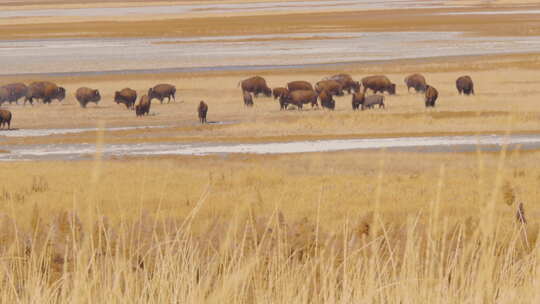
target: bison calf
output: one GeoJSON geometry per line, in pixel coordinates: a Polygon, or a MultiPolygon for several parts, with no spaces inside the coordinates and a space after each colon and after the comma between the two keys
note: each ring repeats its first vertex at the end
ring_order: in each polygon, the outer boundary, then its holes
{"type": "Polygon", "coordinates": [[[435,107],[435,103],[438,97],[438,92],[434,87],[427,85],[426,84],[425,101],[425,107],[435,107]]]}
{"type": "Polygon", "coordinates": [[[2,128],[3,129],[6,124],[8,128],[9,131],[12,117],[11,111],[0,109],[0,128],[2,128]]]}
{"type": "Polygon", "coordinates": [[[363,104],[362,102],[361,110],[364,110],[365,108],[370,109],[377,105],[380,107],[378,108],[385,108],[384,99],[386,98],[382,95],[375,94],[377,95],[372,95],[365,97],[363,104]]]}
{"type": "Polygon", "coordinates": [[[91,102],[95,103],[97,105],[101,98],[99,91],[97,89],[93,89],[85,87],[80,87],[82,88],[77,89],[75,96],[79,103],[82,108],[86,108],[87,104],[91,102]]]}
{"type": "Polygon", "coordinates": [[[254,105],[253,100],[253,98],[250,92],[244,91],[243,94],[244,105],[248,107],[252,107],[254,105]]]}
{"type": "Polygon", "coordinates": [[[125,88],[120,91],[115,91],[114,102],[117,104],[123,104],[125,105],[127,109],[133,109],[136,102],[137,96],[137,92],[134,90],[129,88],[125,88]]]}
{"type": "Polygon", "coordinates": [[[202,124],[206,123],[207,121],[206,117],[207,115],[208,110],[208,106],[204,101],[200,101],[200,103],[198,107],[198,116],[201,123],[202,124]]]}

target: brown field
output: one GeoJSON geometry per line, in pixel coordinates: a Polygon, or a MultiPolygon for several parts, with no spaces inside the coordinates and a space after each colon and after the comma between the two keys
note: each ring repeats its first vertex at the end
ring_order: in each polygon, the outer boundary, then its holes
{"type": "MultiPolygon", "coordinates": [[[[536,303],[540,301],[538,235],[540,231],[540,151],[503,150],[499,152],[447,153],[416,153],[368,151],[271,155],[237,155],[101,159],[98,153],[92,161],[51,161],[0,163],[0,303],[510,303],[536,303]]],[[[63,143],[220,142],[261,142],[318,139],[509,133],[540,133],[540,54],[502,55],[389,61],[291,70],[47,77],[3,76],[0,83],[49,79],[67,88],[67,100],[49,105],[1,105],[13,113],[12,128],[29,129],[137,126],[161,126],[165,128],[20,138],[0,137],[0,153],[8,153],[13,145],[63,143]],[[386,97],[387,109],[353,112],[349,95],[337,98],[335,112],[311,109],[280,111],[277,100],[259,97],[251,109],[244,108],[237,82],[254,74],[264,76],[272,88],[299,79],[315,82],[337,72],[347,72],[357,79],[370,74],[384,74],[397,84],[398,95],[386,97]],[[177,85],[177,101],[169,104],[152,103],[151,115],[141,118],[112,101],[114,91],[129,86],[144,94],[151,85],[164,82],[177,85]],[[440,93],[435,109],[425,110],[422,95],[407,92],[402,78],[420,71],[440,93]],[[80,86],[99,88],[103,99],[98,106],[79,107],[72,93],[80,86]],[[454,79],[465,74],[473,76],[477,95],[468,97],[457,95],[454,79]],[[195,108],[202,99],[209,104],[208,121],[231,123],[199,125],[195,108]]],[[[540,31],[539,15],[459,16],[415,16],[413,9],[406,15],[402,11],[305,13],[214,16],[145,16],[91,21],[84,18],[35,18],[0,21],[0,38],[194,36],[331,31],[466,30],[475,35],[537,35],[540,31]]],[[[5,9],[96,6],[124,6],[138,1],[88,1],[83,5],[74,0],[12,0],[0,3],[5,9]]],[[[448,1],[501,9],[518,1],[448,1]]]]}

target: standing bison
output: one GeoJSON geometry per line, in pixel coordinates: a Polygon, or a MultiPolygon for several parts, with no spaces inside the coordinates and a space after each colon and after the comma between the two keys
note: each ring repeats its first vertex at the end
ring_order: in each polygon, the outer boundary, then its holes
{"type": "Polygon", "coordinates": [[[316,92],[320,94],[321,92],[326,91],[330,94],[334,96],[343,96],[343,87],[338,81],[332,80],[324,80],[317,82],[317,83],[315,87],[316,92]]]}
{"type": "Polygon", "coordinates": [[[363,93],[366,93],[367,89],[371,89],[374,93],[374,94],[387,92],[391,95],[395,95],[396,91],[396,85],[389,80],[386,76],[380,75],[376,75],[374,76],[370,76],[366,77],[361,80],[362,84],[364,87],[363,93]]]}
{"type": "Polygon", "coordinates": [[[289,93],[288,96],[284,97],[280,99],[280,104],[282,109],[286,109],[289,104],[295,105],[298,109],[302,109],[304,104],[311,104],[312,108],[318,105],[317,98],[318,100],[318,95],[315,91],[311,90],[300,90],[294,91],[289,93]]]}
{"type": "Polygon", "coordinates": [[[359,93],[354,93],[352,97],[352,109],[354,110],[358,110],[360,106],[364,103],[365,99],[365,94],[361,92],[357,92],[359,93]]]}
{"type": "Polygon", "coordinates": [[[255,76],[244,80],[239,83],[244,94],[246,92],[251,93],[256,97],[258,97],[258,94],[263,94],[268,97],[272,97],[272,90],[268,87],[265,79],[259,76],[255,76]]]}
{"type": "Polygon", "coordinates": [[[65,97],[65,89],[51,82],[43,81],[45,82],[34,82],[29,85],[28,88],[24,105],[28,101],[32,106],[34,98],[38,100],[41,99],[44,104],[50,104],[54,98],[61,102],[65,97]]]}
{"type": "Polygon", "coordinates": [[[474,89],[474,85],[471,77],[469,76],[460,76],[456,81],[456,87],[460,95],[463,94],[468,95],[472,94],[473,95],[475,94],[474,89]]]}
{"type": "Polygon", "coordinates": [[[274,99],[281,98],[279,97],[286,96],[289,92],[290,91],[286,88],[282,87],[278,87],[273,89],[273,93],[274,99]]]}
{"type": "Polygon", "coordinates": [[[359,92],[361,87],[361,85],[358,81],[354,81],[350,75],[348,74],[336,74],[326,79],[329,80],[334,80],[340,83],[342,87],[342,89],[347,91],[349,94],[359,92]]]}
{"type": "Polygon", "coordinates": [[[164,99],[166,98],[168,99],[168,103],[170,103],[171,99],[175,101],[175,98],[176,88],[174,85],[166,84],[159,84],[149,89],[147,95],[150,100],[150,101],[155,98],[159,100],[162,105],[164,99]]]}
{"type": "Polygon", "coordinates": [[[96,104],[96,106],[101,99],[101,95],[97,89],[93,89],[86,87],[82,87],[78,89],[77,90],[75,96],[79,103],[82,108],[86,108],[88,103],[92,102],[96,104]]]}
{"type": "Polygon", "coordinates": [[[151,104],[151,100],[147,95],[143,95],[140,100],[139,102],[135,107],[136,116],[139,117],[145,115],[149,115],[150,108],[151,104]]]}
{"type": "Polygon", "coordinates": [[[4,86],[0,88],[0,103],[5,102],[9,102],[10,104],[13,102],[18,103],[19,99],[26,96],[28,88],[25,84],[21,83],[13,83],[4,86]]]}
{"type": "Polygon", "coordinates": [[[244,105],[248,107],[252,107],[254,105],[253,100],[253,98],[250,92],[244,91],[243,93],[243,97],[244,105]]]}
{"type": "Polygon", "coordinates": [[[358,110],[361,106],[361,110],[373,108],[375,105],[379,105],[379,108],[385,108],[384,100],[384,96],[378,94],[367,96],[366,97],[364,93],[356,93],[353,95],[352,102],[352,106],[353,110],[358,110]]]}
{"type": "Polygon", "coordinates": [[[123,104],[125,105],[127,109],[133,109],[136,102],[137,96],[137,92],[134,90],[129,88],[125,88],[120,91],[115,91],[114,102],[117,104],[123,104]]]}
{"type": "Polygon", "coordinates": [[[288,83],[287,86],[288,91],[291,92],[299,90],[313,90],[313,88],[312,84],[306,81],[294,81],[288,83]]]}
{"type": "Polygon", "coordinates": [[[407,76],[404,80],[409,92],[410,88],[414,88],[416,92],[425,92],[426,90],[426,80],[424,76],[420,74],[414,74],[407,76]]]}
{"type": "Polygon", "coordinates": [[[198,116],[201,123],[201,124],[205,124],[207,121],[206,117],[207,115],[208,110],[208,106],[204,101],[200,101],[200,103],[198,107],[198,116]]]}
{"type": "Polygon", "coordinates": [[[324,91],[319,94],[319,97],[321,104],[322,107],[330,110],[334,110],[335,108],[335,100],[333,100],[333,96],[329,93],[326,91],[324,91]]]}
{"type": "Polygon", "coordinates": [[[3,129],[6,124],[9,131],[10,128],[10,125],[12,117],[11,111],[0,109],[0,128],[2,128],[3,129]]]}
{"type": "Polygon", "coordinates": [[[427,85],[426,84],[425,101],[425,107],[435,107],[435,103],[438,97],[438,92],[434,87],[427,85]]]}

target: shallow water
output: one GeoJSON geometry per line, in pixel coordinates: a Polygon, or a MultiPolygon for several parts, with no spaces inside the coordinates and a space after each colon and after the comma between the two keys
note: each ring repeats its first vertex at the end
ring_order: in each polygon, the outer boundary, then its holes
{"type": "MultiPolygon", "coordinates": [[[[477,149],[493,151],[499,150],[506,144],[513,148],[519,145],[521,149],[540,149],[540,135],[513,135],[508,137],[499,135],[485,135],[483,136],[464,136],[420,137],[383,138],[363,139],[327,140],[265,143],[242,143],[234,144],[198,143],[187,144],[183,143],[150,143],[128,144],[105,144],[100,152],[106,158],[115,157],[136,156],[193,155],[199,156],[208,155],[222,155],[243,153],[252,154],[279,154],[325,152],[329,152],[353,150],[368,150],[385,149],[401,151],[436,152],[456,152],[473,151],[477,149]]],[[[96,146],[92,144],[51,144],[47,145],[33,145],[4,147],[11,152],[0,154],[0,161],[37,160],[73,160],[90,159],[96,152],[96,146]]]]}
{"type": "Polygon", "coordinates": [[[33,17],[107,17],[137,15],[170,15],[192,13],[197,12],[219,14],[234,12],[279,12],[284,11],[291,12],[308,10],[313,11],[325,11],[329,9],[364,10],[385,9],[424,8],[446,7],[443,0],[420,1],[418,0],[357,0],[353,1],[341,0],[335,0],[333,1],[292,1],[256,3],[226,4],[215,3],[209,4],[179,4],[169,5],[96,8],[54,9],[22,10],[6,10],[0,11],[0,18],[33,17]]]}
{"type": "Polygon", "coordinates": [[[0,75],[71,75],[125,73],[189,72],[211,70],[238,70],[284,68],[374,61],[449,56],[517,53],[540,52],[540,37],[466,37],[460,32],[390,32],[368,33],[309,33],[216,37],[180,38],[59,39],[0,41],[0,61],[5,63],[0,70],[0,75]]]}

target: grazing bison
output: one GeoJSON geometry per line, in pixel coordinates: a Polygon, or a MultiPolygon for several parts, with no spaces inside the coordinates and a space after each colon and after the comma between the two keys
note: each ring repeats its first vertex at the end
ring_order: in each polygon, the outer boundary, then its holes
{"type": "Polygon", "coordinates": [[[11,111],[0,109],[0,128],[4,128],[4,127],[6,124],[9,130],[12,117],[11,111]]]}
{"type": "Polygon", "coordinates": [[[426,84],[425,101],[425,107],[435,107],[435,103],[438,97],[438,92],[434,87],[427,85],[426,84]]]}
{"type": "Polygon", "coordinates": [[[255,76],[244,80],[239,83],[243,92],[253,93],[255,97],[259,97],[257,95],[261,93],[268,97],[272,97],[272,90],[268,87],[265,79],[259,76],[255,76]]]}
{"type": "Polygon", "coordinates": [[[18,103],[19,99],[26,96],[28,88],[25,84],[21,83],[13,83],[4,86],[1,88],[4,88],[7,95],[4,95],[4,93],[0,93],[0,103],[4,102],[2,101],[6,101],[11,104],[13,102],[18,103]]]}
{"type": "Polygon", "coordinates": [[[376,75],[374,76],[370,76],[366,77],[361,80],[362,84],[364,87],[363,93],[366,93],[367,89],[371,89],[375,94],[379,93],[387,92],[391,95],[394,95],[396,92],[396,85],[389,80],[386,76],[380,75],[376,75]]]}
{"type": "Polygon", "coordinates": [[[329,80],[334,80],[340,83],[342,87],[342,89],[347,91],[349,94],[359,92],[361,85],[358,81],[354,81],[350,75],[348,74],[336,74],[326,79],[329,80]]]}
{"type": "Polygon", "coordinates": [[[138,104],[135,106],[135,110],[136,114],[137,117],[145,115],[149,115],[150,108],[151,104],[151,100],[147,95],[143,95],[140,100],[138,104]]]}
{"type": "Polygon", "coordinates": [[[365,100],[365,94],[361,92],[357,92],[359,93],[354,93],[352,97],[352,109],[354,110],[358,110],[361,105],[363,105],[363,104],[365,100]]]}
{"type": "Polygon", "coordinates": [[[286,88],[282,87],[278,87],[273,89],[273,93],[274,99],[281,98],[279,97],[286,96],[289,92],[290,91],[286,88]]]}
{"type": "Polygon", "coordinates": [[[208,110],[208,106],[204,101],[200,101],[200,103],[198,107],[198,116],[201,123],[202,124],[206,123],[207,121],[206,117],[207,115],[208,110]]]}
{"type": "Polygon", "coordinates": [[[115,93],[114,100],[117,104],[123,104],[125,105],[127,109],[133,109],[136,102],[137,96],[137,92],[134,90],[129,88],[125,88],[120,91],[116,91],[115,93]]]}
{"type": "Polygon", "coordinates": [[[91,102],[95,103],[97,105],[100,100],[101,100],[101,96],[98,90],[97,89],[93,89],[86,87],[82,87],[78,89],[77,90],[75,96],[79,103],[82,108],[86,108],[87,104],[91,102]]]}
{"type": "Polygon", "coordinates": [[[364,110],[365,108],[370,109],[377,105],[380,107],[378,108],[385,108],[384,100],[384,96],[382,95],[377,94],[373,95],[370,95],[365,97],[364,101],[361,106],[361,110],[364,110]]]}
{"type": "Polygon", "coordinates": [[[25,105],[27,101],[33,106],[33,99],[41,99],[44,104],[50,104],[53,99],[56,99],[61,102],[65,97],[65,89],[56,85],[55,83],[44,81],[46,82],[34,82],[29,85],[24,103],[25,105]]]}
{"type": "Polygon", "coordinates": [[[252,107],[254,105],[253,100],[253,98],[250,92],[244,91],[243,94],[244,105],[248,107],[252,107]]]}
{"type": "Polygon", "coordinates": [[[280,99],[280,104],[282,109],[286,109],[289,104],[294,104],[297,108],[302,109],[304,104],[311,104],[312,108],[318,105],[317,98],[318,100],[318,95],[315,91],[311,90],[300,90],[294,91],[289,93],[285,98],[280,99]]]}
{"type": "Polygon", "coordinates": [[[460,76],[456,81],[456,87],[460,95],[463,93],[463,94],[468,95],[472,94],[473,95],[475,94],[474,89],[474,85],[472,80],[470,76],[460,76]]]}
{"type": "Polygon", "coordinates": [[[321,106],[330,110],[334,110],[335,108],[335,102],[332,95],[326,91],[324,91],[319,94],[319,98],[321,103],[321,106]]]}
{"type": "Polygon", "coordinates": [[[426,90],[426,81],[424,76],[420,74],[414,74],[407,76],[404,80],[404,81],[407,86],[409,92],[410,88],[414,88],[416,92],[425,92],[426,90]]]}
{"type": "Polygon", "coordinates": [[[343,88],[341,84],[337,81],[333,80],[324,80],[317,82],[317,83],[315,87],[316,92],[320,94],[321,92],[326,91],[330,94],[334,96],[343,96],[343,88]]]}
{"type": "Polygon", "coordinates": [[[290,93],[291,92],[299,90],[313,90],[313,88],[312,84],[306,81],[292,81],[294,82],[290,82],[286,85],[290,93]]]}
{"type": "Polygon", "coordinates": [[[162,104],[164,99],[167,98],[169,104],[171,100],[171,96],[175,102],[175,98],[176,88],[174,85],[166,84],[159,84],[149,89],[147,94],[150,101],[155,98],[156,99],[160,100],[161,105],[162,104]]]}

